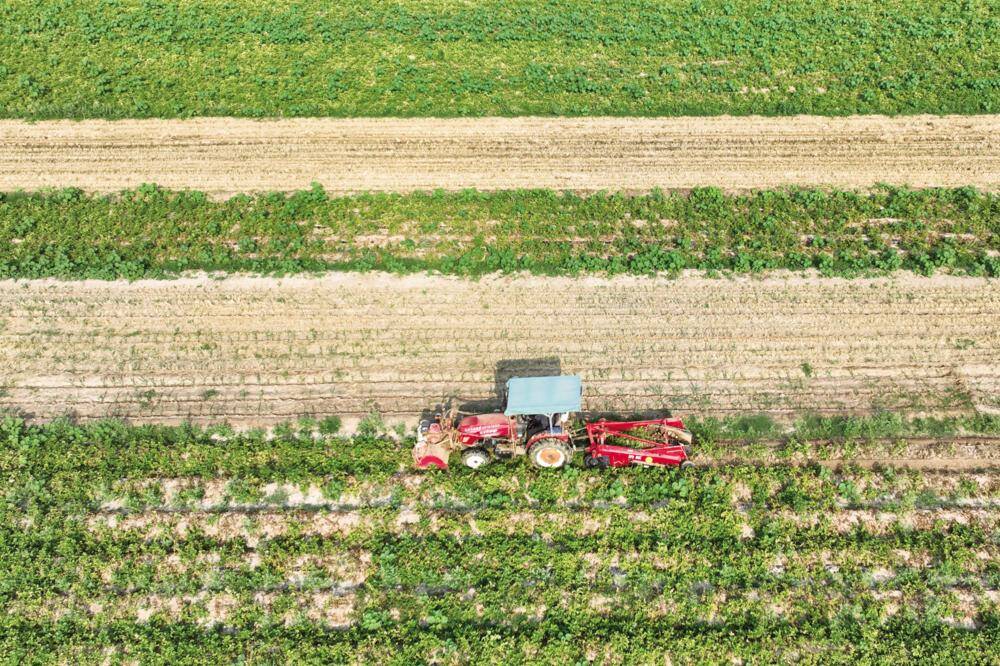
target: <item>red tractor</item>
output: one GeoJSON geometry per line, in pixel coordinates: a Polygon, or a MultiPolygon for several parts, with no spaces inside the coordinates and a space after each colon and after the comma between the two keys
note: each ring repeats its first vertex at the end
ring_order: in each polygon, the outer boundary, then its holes
{"type": "Polygon", "coordinates": [[[421,422],[413,455],[416,467],[446,469],[451,452],[459,450],[463,464],[476,470],[497,458],[527,455],[534,465],[545,468],[559,468],[569,463],[577,450],[585,449],[585,466],[599,468],[635,465],[660,466],[687,466],[692,437],[679,418],[621,422],[602,420],[584,423],[584,430],[573,431],[568,428],[571,415],[580,411],[582,384],[578,376],[512,378],[507,383],[507,405],[502,413],[467,416],[456,423],[455,415],[438,415],[437,423],[421,422]]]}

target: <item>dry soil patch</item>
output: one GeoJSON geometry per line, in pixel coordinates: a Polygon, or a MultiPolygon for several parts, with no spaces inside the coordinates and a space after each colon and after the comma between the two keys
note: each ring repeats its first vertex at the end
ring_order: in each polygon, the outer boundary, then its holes
{"type": "Polygon", "coordinates": [[[204,118],[181,120],[0,121],[0,190],[74,186],[103,193],[154,182],[169,188],[203,190],[218,198],[241,192],[303,189],[318,181],[330,192],[545,188],[581,191],[675,189],[711,186],[740,190],[792,185],[865,189],[882,182],[919,187],[971,185],[995,191],[1000,185],[1000,116],[861,116],[838,118],[807,116],[775,118],[749,117],[623,118],[326,119],[255,120],[232,118],[204,118]]]}
{"type": "Polygon", "coordinates": [[[1000,409],[1000,283],[984,279],[939,277],[849,280],[775,276],[762,279],[713,279],[690,275],[675,279],[490,278],[475,282],[446,277],[342,274],[284,279],[250,278],[123,282],[0,281],[0,405],[44,419],[70,413],[86,419],[112,416],[175,423],[187,420],[264,426],[305,415],[358,418],[376,409],[391,420],[409,420],[449,399],[472,409],[489,408],[502,373],[579,373],[585,381],[584,409],[626,413],[669,408],[680,415],[767,412],[779,417],[807,411],[864,413],[879,408],[942,414],[1000,409]]]}

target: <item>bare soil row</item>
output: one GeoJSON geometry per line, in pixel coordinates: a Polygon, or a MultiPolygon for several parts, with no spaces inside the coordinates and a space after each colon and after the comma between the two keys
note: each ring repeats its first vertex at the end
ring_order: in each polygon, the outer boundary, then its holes
{"type": "Polygon", "coordinates": [[[217,198],[241,192],[302,190],[319,181],[329,192],[542,188],[578,191],[676,189],[712,186],[733,190],[799,186],[865,189],[879,183],[915,186],[973,186],[994,191],[1000,187],[1000,116],[924,116],[901,117],[863,116],[840,118],[805,116],[779,118],[749,117],[628,118],[320,119],[253,120],[230,118],[203,118],[184,120],[56,121],[39,122],[0,121],[0,190],[78,187],[88,191],[109,192],[153,182],[168,188],[202,190],[217,198]]]}
{"type": "MultiPolygon", "coordinates": [[[[207,513],[203,512],[179,513],[143,512],[122,516],[115,514],[98,514],[87,517],[87,528],[93,533],[108,538],[137,537],[148,540],[166,537],[184,539],[200,534],[219,541],[239,541],[254,549],[264,541],[287,535],[333,537],[356,536],[383,530],[398,534],[423,534],[458,528],[469,534],[499,532],[509,536],[545,533],[552,535],[562,533],[582,537],[605,533],[618,516],[610,512],[582,510],[578,508],[540,512],[527,511],[502,515],[454,512],[436,509],[415,511],[405,507],[395,515],[377,515],[364,511],[342,512],[276,510],[249,514],[238,512],[207,513]]],[[[829,522],[833,532],[843,534],[852,532],[860,525],[873,534],[887,534],[898,527],[928,531],[940,524],[967,525],[993,530],[1000,526],[1000,512],[991,508],[916,508],[897,511],[846,508],[832,512],[799,513],[789,510],[776,510],[771,518],[806,528],[829,522]]],[[[656,524],[651,514],[638,512],[634,520],[639,530],[656,524]]]]}
{"type": "MultiPolygon", "coordinates": [[[[125,478],[91,493],[92,516],[110,522],[170,514],[193,516],[235,514],[250,516],[285,512],[353,514],[367,510],[400,509],[402,516],[412,516],[414,512],[439,510],[467,516],[492,510],[489,504],[436,486],[434,477],[407,469],[380,481],[357,481],[346,486],[340,493],[324,491],[328,479],[322,476],[300,481],[273,481],[259,486],[259,495],[252,499],[237,496],[244,488],[239,476],[125,478]]],[[[1000,471],[990,468],[972,474],[968,469],[947,467],[914,474],[900,474],[874,481],[870,472],[854,467],[837,470],[837,482],[864,489],[879,488],[878,496],[839,501],[837,509],[868,510],[903,510],[906,497],[919,496],[922,509],[1000,509],[1000,471]]],[[[607,477],[594,475],[576,481],[575,486],[550,509],[592,511],[651,508],[648,504],[623,497],[612,501],[587,497],[588,490],[607,477]]],[[[1000,466],[1000,438],[982,439],[982,449],[968,448],[961,438],[933,440],[936,451],[925,442],[928,460],[951,460],[936,457],[951,442],[954,456],[984,456],[982,461],[1000,466]]],[[[744,482],[735,482],[728,498],[734,506],[745,512],[754,506],[752,491],[744,482]]],[[[745,455],[735,458],[722,474],[733,471],[733,467],[759,461],[773,465],[777,459],[764,456],[754,459],[745,455]]],[[[777,484],[755,500],[759,508],[768,502],[781,503],[775,498],[782,486],[777,484]]],[[[511,501],[521,508],[540,511],[537,499],[526,496],[511,501]]],[[[723,457],[696,452],[696,462],[719,463],[723,457]]],[[[911,447],[903,450],[913,455],[911,447]]]]}
{"type": "Polygon", "coordinates": [[[373,411],[406,423],[448,401],[473,411],[495,407],[498,387],[511,375],[577,373],[584,377],[586,410],[627,413],[669,409],[681,416],[765,412],[781,417],[806,411],[864,413],[883,407],[908,413],[957,414],[1000,409],[1000,285],[987,279],[910,276],[852,281],[776,275],[767,278],[715,279],[689,275],[676,279],[633,278],[585,279],[509,277],[467,281],[444,277],[337,274],[320,277],[215,279],[196,277],[170,281],[108,282],[0,282],[0,406],[44,419],[71,413],[82,419],[113,417],[171,423],[231,421],[239,426],[265,426],[301,416],[339,415],[349,422],[373,411]]]}
{"type": "MultiPolygon", "coordinates": [[[[928,474],[941,473],[934,480],[940,487],[951,491],[958,472],[994,470],[1000,468],[1000,437],[981,436],[963,437],[913,437],[882,439],[866,441],[860,449],[857,441],[846,442],[819,440],[798,443],[801,450],[792,454],[789,442],[778,440],[751,443],[731,442],[706,455],[700,453],[692,460],[696,466],[721,467],[737,464],[773,465],[778,464],[817,464],[836,469],[848,467],[875,468],[890,467],[917,470],[929,470],[928,474]]],[[[986,486],[992,484],[993,472],[977,478],[986,486]]]]}

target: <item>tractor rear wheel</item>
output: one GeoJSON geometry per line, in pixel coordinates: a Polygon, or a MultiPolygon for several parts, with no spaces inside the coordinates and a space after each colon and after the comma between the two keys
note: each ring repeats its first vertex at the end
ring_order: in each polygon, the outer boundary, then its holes
{"type": "Polygon", "coordinates": [[[572,450],[567,443],[559,439],[551,438],[553,439],[544,439],[537,442],[530,448],[529,455],[532,463],[536,466],[542,468],[560,468],[569,463],[572,457],[572,450]]]}
{"type": "Polygon", "coordinates": [[[489,454],[484,449],[476,447],[467,449],[462,452],[461,457],[463,464],[470,469],[478,469],[486,465],[490,462],[489,454]]]}

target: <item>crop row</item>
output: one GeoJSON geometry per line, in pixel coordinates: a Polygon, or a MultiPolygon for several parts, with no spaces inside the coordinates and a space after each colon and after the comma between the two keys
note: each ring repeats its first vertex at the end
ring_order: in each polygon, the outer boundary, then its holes
{"type": "Polygon", "coordinates": [[[34,426],[10,417],[0,422],[0,598],[6,611],[0,623],[0,647],[7,656],[92,662],[136,659],[199,662],[235,660],[414,663],[431,654],[442,660],[654,662],[659,660],[786,659],[798,654],[825,661],[915,657],[947,661],[966,650],[989,659],[996,656],[1000,575],[996,472],[878,470],[820,467],[795,458],[804,452],[796,437],[829,437],[855,452],[881,446],[882,439],[930,433],[997,432],[993,417],[909,420],[887,413],[868,419],[802,417],[791,434],[764,417],[692,423],[708,456],[727,450],[726,437],[750,444],[763,438],[784,437],[790,464],[730,466],[684,470],[634,469],[595,474],[575,465],[557,474],[514,463],[422,475],[406,469],[411,438],[386,436],[373,416],[355,437],[336,436],[337,421],[287,423],[268,437],[260,432],[237,434],[226,428],[133,426],[107,421],[80,427],[64,421],[34,426]]]}
{"type": "Polygon", "coordinates": [[[431,270],[459,274],[525,271],[554,274],[676,272],[686,268],[742,272],[815,268],[826,274],[847,275],[908,269],[928,274],[939,268],[976,275],[1000,275],[1000,197],[968,188],[919,190],[884,188],[870,194],[808,190],[762,191],[747,195],[727,195],[716,189],[698,189],[689,194],[605,195],[580,196],[545,191],[373,194],[330,198],[319,186],[298,193],[240,196],[219,203],[195,192],[172,192],[149,186],[111,196],[88,196],[76,190],[0,195],[0,277],[136,278],[193,269],[280,273],[334,269],[408,271],[431,270]]]}
{"type": "Polygon", "coordinates": [[[791,541],[755,542],[747,535],[729,554],[678,541],[667,531],[663,542],[647,541],[636,546],[611,547],[597,538],[570,539],[546,534],[542,539],[508,534],[483,524],[479,535],[460,539],[449,533],[409,533],[368,540],[379,556],[360,548],[347,548],[340,539],[307,535],[264,537],[252,542],[192,537],[170,541],[162,537],[155,543],[120,532],[115,539],[73,534],[80,541],[77,553],[53,563],[32,559],[28,544],[4,555],[8,583],[18,582],[17,601],[44,604],[66,599],[194,595],[201,593],[326,592],[347,598],[367,590],[406,591],[419,596],[435,596],[491,587],[497,578],[521,579],[520,585],[541,581],[560,590],[608,594],[617,590],[651,596],[667,591],[682,595],[700,581],[706,592],[717,589],[745,594],[751,591],[786,592],[802,586],[827,585],[848,589],[917,593],[982,592],[982,600],[1000,600],[1000,554],[996,542],[976,544],[974,530],[942,540],[925,530],[870,539],[862,527],[849,536],[799,544],[799,550],[791,551],[791,541]],[[448,550],[467,552],[467,561],[450,561],[448,569],[422,566],[448,550]],[[483,571],[481,552],[502,556],[488,571],[483,571]],[[943,557],[945,547],[954,549],[943,557]]]}
{"type": "Polygon", "coordinates": [[[55,624],[9,615],[0,627],[0,649],[13,659],[40,659],[45,655],[76,663],[102,663],[110,659],[176,663],[265,662],[276,661],[351,664],[377,663],[392,664],[425,663],[432,658],[442,663],[645,663],[663,663],[665,654],[675,660],[694,663],[723,663],[737,658],[748,664],[806,660],[810,663],[904,662],[915,659],[933,663],[982,664],[994,658],[997,639],[995,614],[989,628],[976,632],[910,618],[895,618],[878,627],[858,619],[868,608],[860,603],[858,608],[828,620],[798,624],[748,615],[729,621],[704,622],[696,618],[678,617],[657,621],[625,612],[601,615],[583,615],[567,612],[549,612],[544,626],[511,618],[503,624],[435,614],[422,623],[393,624],[373,615],[370,624],[376,628],[334,634],[324,627],[270,626],[260,630],[208,631],[195,622],[137,624],[130,621],[106,622],[96,627],[71,619],[55,624]]]}
{"type": "MultiPolygon", "coordinates": [[[[437,483],[424,492],[418,491],[424,476],[394,476],[387,482],[343,485],[330,476],[290,483],[263,482],[221,477],[207,480],[196,477],[123,481],[101,492],[100,510],[109,514],[106,522],[119,524],[118,517],[149,511],[202,517],[203,512],[237,512],[251,516],[260,512],[290,510],[348,512],[390,506],[398,506],[471,512],[490,508],[470,494],[455,494],[437,483]]],[[[983,507],[1000,506],[1000,487],[993,487],[995,479],[987,474],[963,479],[937,470],[926,477],[915,472],[878,476],[862,470],[841,471],[836,474],[828,473],[831,495],[818,498],[805,493],[795,494],[792,506],[821,506],[831,509],[847,507],[892,510],[920,507],[983,507]]],[[[583,480],[574,478],[574,486],[557,488],[554,500],[546,492],[537,497],[530,485],[525,485],[522,497],[513,497],[504,509],[574,508],[585,511],[621,506],[644,506],[650,502],[630,500],[627,486],[613,501],[587,493],[587,486],[596,479],[583,480]]],[[[780,485],[749,487],[750,476],[730,477],[722,470],[728,481],[743,492],[734,494],[733,500],[748,509],[753,507],[782,508],[790,498],[786,488],[780,485]]],[[[774,463],[794,463],[794,458],[775,458],[774,463]]],[[[735,466],[753,459],[736,459],[731,464],[735,466]]],[[[706,457],[699,447],[699,461],[706,457]]]]}
{"type": "MultiPolygon", "coordinates": [[[[80,509],[91,510],[114,496],[76,494],[91,489],[81,484],[84,479],[103,484],[109,493],[124,480],[191,477],[218,478],[250,477],[264,484],[334,476],[345,482],[367,484],[392,480],[409,465],[407,437],[378,437],[386,428],[375,414],[361,422],[356,439],[335,435],[341,425],[335,416],[319,421],[309,418],[277,425],[269,435],[260,429],[238,433],[224,423],[213,427],[144,425],[135,427],[110,419],[77,426],[65,419],[38,426],[10,416],[0,420],[0,470],[7,474],[50,480],[57,476],[69,480],[64,495],[51,483],[33,489],[32,501],[50,504],[79,503],[80,509]]],[[[802,447],[809,440],[828,440],[827,447],[845,456],[880,452],[888,456],[883,441],[925,436],[947,439],[956,435],[1000,435],[1000,418],[989,415],[967,417],[907,419],[892,413],[880,413],[870,417],[827,417],[804,415],[789,429],[762,415],[687,420],[700,449],[711,455],[746,455],[748,461],[759,457],[760,452],[733,444],[779,440],[784,442],[788,455],[812,450],[815,459],[822,459],[822,451],[802,447]]],[[[562,498],[580,492],[574,475],[531,474],[527,467],[514,478],[502,465],[495,473],[447,475],[435,478],[435,488],[482,494],[499,482],[509,484],[505,506],[516,497],[531,498],[530,485],[537,484],[541,490],[536,502],[553,493],[562,498]]],[[[595,477],[594,495],[580,498],[609,500],[621,494],[620,479],[628,478],[639,498],[659,487],[662,479],[635,470],[595,477]]],[[[233,494],[235,502],[258,502],[264,495],[233,494]]],[[[326,498],[336,498],[333,489],[326,489],[326,498]]],[[[351,492],[361,492],[364,486],[351,486],[351,492]]]]}
{"type": "Polygon", "coordinates": [[[863,0],[835,7],[819,0],[774,3],[755,0],[689,0],[667,3],[622,0],[596,4],[579,0],[555,3],[528,0],[463,3],[447,0],[333,4],[312,0],[276,5],[250,0],[196,6],[176,0],[86,2],[82,0],[15,0],[0,6],[0,115],[8,117],[365,116],[534,115],[646,115],[930,113],[997,112],[998,92],[995,64],[1000,57],[996,6],[989,2],[944,2],[931,7],[907,0],[863,0]]]}

